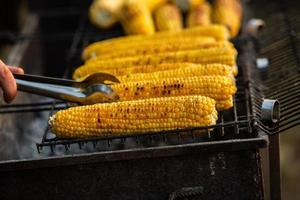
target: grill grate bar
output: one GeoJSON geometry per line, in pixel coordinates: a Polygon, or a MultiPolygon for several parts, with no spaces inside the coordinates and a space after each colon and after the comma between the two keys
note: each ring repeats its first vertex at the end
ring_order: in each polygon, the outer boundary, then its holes
{"type": "Polygon", "coordinates": [[[18,104],[8,105],[4,105],[0,107],[0,114],[8,114],[19,113],[34,112],[38,112],[47,111],[64,109],[64,108],[68,107],[68,103],[64,102],[59,102],[54,105],[52,100],[52,102],[33,103],[25,104],[18,104]]]}

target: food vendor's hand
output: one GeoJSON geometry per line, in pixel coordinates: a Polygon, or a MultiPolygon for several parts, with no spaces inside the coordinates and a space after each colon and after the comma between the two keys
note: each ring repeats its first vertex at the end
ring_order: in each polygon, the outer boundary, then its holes
{"type": "Polygon", "coordinates": [[[15,98],[17,91],[17,87],[16,82],[12,73],[18,73],[23,74],[24,72],[22,68],[17,67],[9,66],[5,64],[0,60],[0,86],[3,91],[3,96],[5,101],[9,103],[10,102],[15,98]]]}

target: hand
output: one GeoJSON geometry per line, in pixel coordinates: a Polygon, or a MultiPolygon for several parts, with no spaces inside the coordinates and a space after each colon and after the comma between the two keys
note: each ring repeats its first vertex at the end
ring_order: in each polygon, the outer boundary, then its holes
{"type": "Polygon", "coordinates": [[[16,73],[23,74],[24,72],[22,68],[5,65],[0,59],[0,86],[3,91],[3,95],[4,99],[7,103],[11,102],[15,97],[17,92],[17,87],[16,82],[12,73],[16,73]]]}

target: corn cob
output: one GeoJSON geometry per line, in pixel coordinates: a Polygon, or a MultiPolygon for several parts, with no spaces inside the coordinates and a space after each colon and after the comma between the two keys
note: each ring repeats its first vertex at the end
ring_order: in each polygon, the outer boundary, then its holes
{"type": "Polygon", "coordinates": [[[159,71],[151,73],[140,73],[130,74],[123,76],[122,76],[117,77],[122,83],[143,81],[154,80],[172,78],[177,78],[199,76],[215,76],[213,75],[226,76],[232,78],[234,81],[232,69],[230,66],[220,64],[204,65],[189,64],[187,67],[182,67],[175,69],[167,70],[163,71],[159,71]]]}
{"type": "MultiPolygon", "coordinates": [[[[177,42],[164,44],[164,41],[162,44],[158,45],[150,45],[142,46],[137,48],[133,48],[126,50],[114,50],[113,52],[106,54],[99,54],[95,55],[92,59],[99,59],[103,60],[115,58],[128,57],[132,57],[142,55],[155,55],[159,53],[167,53],[188,50],[192,50],[214,48],[227,48],[231,49],[235,51],[233,46],[229,41],[209,42],[203,41],[202,39],[198,40],[191,41],[192,39],[191,40],[190,38],[190,42],[186,43],[179,40],[177,42]]],[[[186,41],[188,40],[183,40],[186,41]]]]}
{"type": "MultiPolygon", "coordinates": [[[[94,0],[90,7],[89,12],[89,16],[92,23],[96,26],[100,28],[110,28],[115,24],[118,22],[118,14],[123,4],[124,0],[94,0]]],[[[152,11],[156,9],[156,8],[167,1],[168,0],[144,0],[145,3],[151,12],[152,11]]]]}
{"type": "Polygon", "coordinates": [[[94,0],[90,7],[89,12],[90,21],[96,26],[100,28],[109,28],[115,24],[118,20],[116,16],[116,15],[120,9],[123,3],[123,0],[108,0],[110,1],[104,0],[94,0]]]}
{"type": "Polygon", "coordinates": [[[177,51],[171,52],[164,52],[155,54],[145,55],[140,55],[128,57],[115,58],[111,59],[106,59],[104,60],[100,57],[91,58],[85,62],[85,65],[90,66],[96,65],[99,67],[104,67],[117,66],[114,64],[121,64],[117,67],[125,66],[123,67],[137,65],[153,64],[157,64],[167,62],[190,62],[202,64],[218,63],[225,64],[232,66],[235,65],[236,55],[237,57],[237,51],[229,45],[223,45],[225,46],[217,47],[207,48],[177,51]]]}
{"type": "MultiPolygon", "coordinates": [[[[84,76],[85,77],[78,78],[75,76],[73,76],[73,79],[79,80],[84,78],[94,73],[101,72],[115,75],[116,76],[120,79],[120,77],[125,76],[130,76],[137,73],[140,74],[150,73],[154,73],[160,71],[175,70],[180,68],[184,68],[197,67],[203,68],[207,67],[218,68],[218,65],[223,66],[223,65],[221,64],[211,64],[203,65],[191,63],[164,63],[160,64],[154,65],[149,65],[135,66],[123,68],[114,68],[102,70],[98,70],[92,71],[84,76]]],[[[224,71],[222,70],[219,71],[215,73],[220,73],[219,75],[227,76],[224,74],[228,73],[226,71],[222,74],[220,74],[224,71]]],[[[234,72],[233,71],[230,66],[226,65],[224,65],[224,66],[228,66],[225,68],[230,68],[232,72],[234,72]]],[[[210,75],[209,69],[206,75],[210,75]]]]}
{"type": "Polygon", "coordinates": [[[205,2],[203,4],[197,5],[190,9],[187,18],[187,23],[186,21],[187,27],[201,26],[211,24],[211,7],[209,3],[205,2]]]}
{"type": "Polygon", "coordinates": [[[196,77],[178,78],[173,78],[152,80],[135,82],[128,82],[111,85],[112,89],[119,95],[121,101],[122,101],[151,98],[158,97],[178,96],[191,95],[200,95],[209,97],[215,99],[219,109],[223,110],[222,104],[219,107],[219,101],[223,101],[231,98],[231,97],[236,91],[236,87],[234,82],[231,78],[224,76],[200,76],[196,77]]]}
{"type": "Polygon", "coordinates": [[[58,112],[50,118],[49,123],[52,131],[60,138],[79,138],[100,137],[123,136],[134,134],[141,134],[151,132],[166,130],[183,129],[183,128],[204,126],[213,125],[216,123],[216,118],[215,101],[211,98],[199,96],[185,96],[181,97],[156,98],[110,103],[76,107],[71,108],[64,110],[58,112]]]}
{"type": "Polygon", "coordinates": [[[210,25],[208,26],[203,26],[190,28],[179,31],[171,31],[159,32],[152,35],[138,35],[122,37],[100,41],[92,44],[85,48],[82,56],[84,60],[91,57],[95,52],[108,52],[120,46],[125,46],[133,43],[140,44],[146,41],[150,41],[151,42],[159,40],[160,41],[180,38],[187,37],[191,38],[196,37],[212,37],[218,40],[225,40],[229,38],[229,33],[225,26],[221,25],[210,25]]]}
{"type": "MultiPolygon", "coordinates": [[[[83,59],[86,60],[99,56],[104,57],[117,57],[134,56],[139,54],[156,53],[167,51],[172,51],[172,49],[187,49],[191,46],[199,45],[201,48],[201,45],[205,46],[206,45],[216,43],[215,39],[211,37],[177,37],[179,38],[162,39],[139,41],[139,43],[127,43],[124,45],[114,46],[112,51],[109,49],[101,49],[103,48],[96,49],[91,53],[85,50],[83,54],[83,59]]],[[[224,41],[220,41],[220,43],[222,42],[224,41]]]]}
{"type": "Polygon", "coordinates": [[[119,16],[122,25],[124,29],[127,34],[153,34],[155,31],[154,25],[151,14],[150,10],[144,2],[137,0],[125,0],[123,5],[121,8],[119,16]]]}
{"type": "Polygon", "coordinates": [[[167,3],[169,4],[165,4],[158,8],[156,10],[154,13],[154,18],[157,30],[160,31],[164,31],[181,30],[183,27],[182,19],[182,15],[179,9],[173,4],[171,4],[167,3]]]}
{"type": "Polygon", "coordinates": [[[216,0],[214,5],[213,8],[213,21],[218,24],[222,24],[226,26],[229,30],[231,34],[232,37],[235,37],[238,33],[241,25],[242,15],[242,9],[241,4],[239,0],[216,0]]]}
{"type": "Polygon", "coordinates": [[[182,51],[166,53],[162,53],[155,55],[151,55],[131,57],[126,57],[115,59],[104,60],[104,61],[96,59],[94,60],[91,59],[82,66],[76,69],[73,75],[75,79],[81,78],[89,74],[102,71],[109,69],[120,68],[125,68],[133,66],[144,65],[154,65],[164,63],[190,62],[194,63],[203,64],[210,64],[215,63],[226,64],[230,66],[235,66],[236,52],[231,49],[227,48],[208,48],[210,49],[205,49],[182,51]]]}

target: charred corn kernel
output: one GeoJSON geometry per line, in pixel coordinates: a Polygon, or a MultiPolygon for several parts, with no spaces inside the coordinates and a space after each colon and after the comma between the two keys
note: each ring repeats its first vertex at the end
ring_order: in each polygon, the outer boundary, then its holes
{"type": "Polygon", "coordinates": [[[231,34],[232,37],[235,37],[238,33],[241,25],[242,15],[242,9],[241,5],[240,0],[216,0],[213,7],[213,21],[216,23],[225,25],[229,30],[231,34]]]}
{"type": "Polygon", "coordinates": [[[235,84],[230,77],[223,76],[197,76],[199,77],[176,78],[161,79],[144,81],[134,82],[130,82],[122,83],[111,85],[112,89],[119,95],[121,101],[141,99],[160,97],[176,96],[193,95],[200,95],[209,97],[214,99],[218,102],[218,101],[222,101],[230,98],[237,90],[235,84]]]}
{"type": "Polygon", "coordinates": [[[154,55],[141,55],[133,57],[127,57],[112,59],[103,60],[99,59],[91,59],[87,61],[84,65],[76,69],[73,76],[75,79],[79,79],[89,74],[109,69],[120,68],[127,68],[133,66],[150,65],[154,65],[164,63],[190,62],[194,63],[203,64],[209,64],[216,63],[229,65],[234,67],[236,58],[236,52],[232,49],[222,47],[224,48],[213,48],[194,50],[190,50],[174,52],[166,53],[161,53],[154,55]]]}
{"type": "Polygon", "coordinates": [[[206,1],[204,0],[172,0],[172,2],[176,4],[182,11],[188,11],[189,9],[194,7],[194,6],[202,4],[202,3],[206,1]]]}
{"type": "Polygon", "coordinates": [[[184,96],[182,97],[177,97],[157,98],[119,102],[100,104],[85,106],[74,107],[64,110],[58,112],[50,118],[49,122],[51,129],[58,137],[65,138],[80,138],[99,137],[122,136],[133,134],[142,134],[148,132],[152,132],[166,130],[183,129],[183,128],[204,126],[213,125],[216,123],[216,118],[215,101],[211,98],[200,96],[184,96]]]}
{"type": "Polygon", "coordinates": [[[153,34],[155,31],[155,29],[150,10],[149,9],[145,3],[139,0],[124,0],[124,4],[121,8],[119,16],[121,23],[124,29],[127,34],[153,34]]]}
{"type": "Polygon", "coordinates": [[[149,45],[141,46],[136,48],[132,48],[127,50],[114,50],[113,52],[106,54],[98,54],[94,55],[93,59],[99,59],[103,60],[108,59],[126,57],[130,57],[142,55],[152,55],[160,53],[170,52],[174,52],[188,50],[192,50],[212,48],[227,48],[232,49],[234,52],[235,50],[233,46],[230,42],[226,41],[212,42],[208,40],[208,42],[204,40],[204,42],[202,39],[191,41],[194,39],[189,38],[188,40],[187,38],[183,40],[178,39],[178,42],[174,41],[173,43],[168,43],[162,42],[162,44],[158,45],[149,45]]]}
{"type": "Polygon", "coordinates": [[[119,46],[127,46],[131,44],[140,44],[144,44],[146,40],[147,42],[151,42],[159,40],[159,41],[175,39],[186,37],[190,38],[197,37],[211,37],[217,40],[225,40],[229,38],[229,33],[225,26],[221,25],[207,25],[209,26],[204,26],[189,28],[178,31],[171,31],[159,32],[152,35],[138,35],[122,37],[111,39],[101,41],[94,43],[90,45],[85,48],[82,56],[84,60],[88,59],[88,58],[92,57],[95,52],[109,52],[113,49],[121,48],[119,46]]]}
{"type": "Polygon", "coordinates": [[[157,30],[160,31],[164,31],[179,30],[183,28],[182,15],[180,11],[177,7],[176,5],[168,3],[169,4],[165,4],[157,8],[154,13],[154,17],[157,30]]]}
{"type": "MultiPolygon", "coordinates": [[[[101,56],[103,58],[125,57],[126,56],[134,56],[142,54],[147,54],[163,52],[168,51],[181,50],[201,47],[217,45],[215,39],[211,37],[177,37],[179,38],[161,39],[149,40],[141,41],[137,43],[126,43],[126,44],[113,47],[113,51],[106,49],[101,49],[103,48],[96,49],[91,53],[87,51],[84,51],[83,56],[84,60],[101,56]]],[[[221,41],[217,43],[220,44],[225,41],[221,41]]]]}
{"type": "Polygon", "coordinates": [[[189,27],[200,26],[207,25],[211,24],[211,7],[209,3],[205,2],[203,4],[197,5],[190,9],[188,14],[186,23],[188,28],[189,27]]]}
{"type": "Polygon", "coordinates": [[[232,68],[229,66],[220,64],[204,65],[189,64],[189,66],[185,67],[180,67],[180,68],[162,71],[160,71],[149,73],[140,73],[130,74],[123,76],[119,76],[118,78],[122,83],[143,81],[154,80],[173,78],[177,78],[199,76],[205,76],[210,75],[208,76],[218,75],[225,76],[229,77],[233,79],[233,75],[232,68]]]}
{"type": "Polygon", "coordinates": [[[122,5],[123,4],[123,0],[108,0],[110,1],[104,0],[94,0],[90,7],[89,12],[89,17],[91,22],[96,26],[100,28],[109,28],[115,24],[118,20],[116,16],[122,5]]]}

